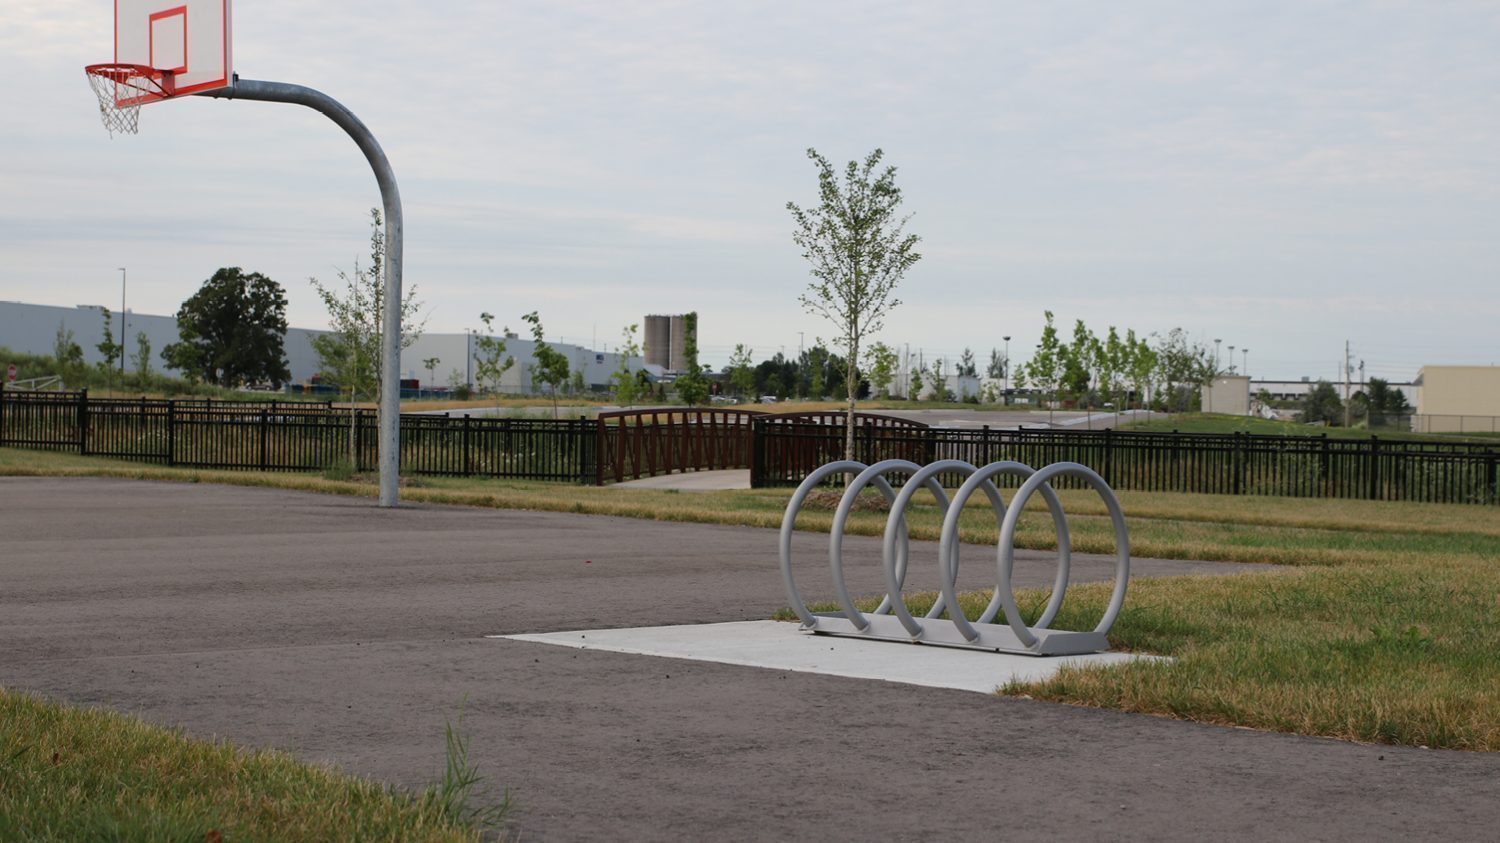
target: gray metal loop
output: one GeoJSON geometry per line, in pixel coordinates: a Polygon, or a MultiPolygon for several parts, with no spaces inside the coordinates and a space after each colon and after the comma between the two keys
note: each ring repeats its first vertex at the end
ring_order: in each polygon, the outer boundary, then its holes
{"type": "MultiPolygon", "coordinates": [[[[943,524],[940,542],[940,570],[943,593],[941,602],[957,607],[956,578],[961,544],[959,538],[959,519],[968,500],[976,490],[983,490],[989,499],[995,515],[998,534],[1007,512],[1001,494],[991,478],[1004,474],[1029,477],[1035,473],[1035,469],[1016,461],[1002,461],[989,464],[974,471],[955,494],[943,524]]],[[[1062,604],[1069,579],[1071,558],[1068,528],[1060,500],[1050,486],[1042,485],[1042,492],[1051,513],[1058,538],[1059,553],[1052,595],[1042,614],[1031,628],[1046,629],[1054,619],[1062,604]]],[[[978,641],[979,633],[961,611],[949,611],[949,617],[967,641],[978,641]]],[[[998,584],[991,601],[978,618],[979,623],[991,623],[1002,605],[1001,591],[998,584]]],[[[1000,552],[997,541],[997,561],[1000,552]]]]}
{"type": "MultiPolygon", "coordinates": [[[[920,470],[921,466],[906,460],[891,459],[876,463],[858,474],[847,486],[833,519],[830,536],[830,567],[837,597],[848,618],[861,630],[868,628],[868,622],[849,593],[843,570],[842,546],[845,523],[860,493],[866,485],[873,483],[891,503],[894,511],[897,494],[883,475],[893,472],[911,473],[920,470]]],[[[909,538],[904,528],[904,516],[900,519],[903,527],[900,544],[896,551],[897,587],[893,592],[889,592],[873,613],[884,614],[890,612],[893,601],[892,593],[898,598],[908,569],[909,549],[909,538]]]]}
{"type": "MultiPolygon", "coordinates": [[[[835,474],[857,474],[868,467],[863,463],[847,460],[825,464],[809,474],[794,492],[787,506],[779,536],[780,561],[784,584],[792,609],[796,612],[804,627],[811,628],[816,626],[817,620],[801,597],[795,583],[791,565],[791,543],[796,518],[810,492],[828,477],[835,474]]],[[[863,620],[862,616],[857,620],[850,618],[857,623],[863,620]]]]}
{"type": "Polygon", "coordinates": [[[946,515],[950,508],[946,493],[936,476],[941,473],[955,471],[974,471],[974,466],[959,460],[941,460],[923,467],[911,474],[900,493],[892,503],[882,546],[882,558],[888,597],[892,611],[913,638],[920,638],[924,628],[909,612],[901,595],[904,576],[898,578],[895,561],[897,538],[904,538],[908,535],[904,516],[912,498],[919,488],[927,488],[934,496],[942,512],[946,515]]]}
{"type": "Polygon", "coordinates": [[[1029,647],[1034,640],[1015,607],[1011,581],[1014,557],[1014,537],[1019,518],[1025,503],[1038,489],[1048,488],[1047,481],[1058,476],[1075,476],[1088,482],[1104,502],[1112,522],[1117,546],[1116,579],[1110,601],[1103,616],[1094,631],[1103,634],[1111,628],[1123,606],[1129,579],[1129,539],[1123,512],[1113,491],[1099,474],[1079,463],[1063,462],[1048,465],[1028,478],[1017,491],[1002,525],[999,541],[1000,557],[997,563],[1000,595],[1011,627],[1029,647]]]}
{"type": "Polygon", "coordinates": [[[1060,655],[1108,650],[1107,634],[1123,607],[1129,576],[1129,542],[1124,516],[1116,495],[1099,474],[1077,463],[1056,463],[1037,471],[1016,461],[1000,461],[978,468],[962,460],[943,460],[923,466],[904,460],[886,460],[871,466],[855,461],[834,461],[815,470],[799,485],[789,501],[780,536],[781,566],[788,597],[806,631],[1041,655],[1060,655]],[[1071,571],[1071,539],[1061,500],[1048,482],[1059,476],[1077,477],[1089,483],[1101,497],[1111,518],[1117,546],[1115,587],[1103,616],[1092,633],[1051,629],[1063,604],[1071,571]],[[791,539],[796,518],[811,491],[834,474],[853,474],[831,522],[829,566],[842,612],[813,614],[798,593],[791,570],[791,539]],[[891,502],[882,544],[882,566],[887,592],[879,607],[868,615],[857,608],[845,582],[842,554],[844,529],[859,493],[872,484],[891,502]],[[1046,501],[1058,540],[1057,571],[1050,599],[1034,625],[1027,625],[1015,601],[1013,586],[1015,535],[1021,514],[1029,498],[1040,491],[1046,501]],[[976,621],[970,622],[958,607],[957,580],[960,558],[959,524],[964,507],[975,492],[982,490],[988,499],[999,526],[996,563],[997,581],[992,600],[976,621]],[[939,596],[921,623],[909,613],[902,594],[910,562],[910,537],[906,514],[919,488],[933,493],[943,514],[939,546],[939,596]],[[1008,507],[993,479],[1003,474],[1025,478],[1008,507]],[[950,501],[938,478],[942,474],[968,475],[950,501]],[[885,477],[895,471],[909,475],[898,494],[885,477]],[[997,626],[993,621],[1002,609],[1007,623],[997,626]]]}

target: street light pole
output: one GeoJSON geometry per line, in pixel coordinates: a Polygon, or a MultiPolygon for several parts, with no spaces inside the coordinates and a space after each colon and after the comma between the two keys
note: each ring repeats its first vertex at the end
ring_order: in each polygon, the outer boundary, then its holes
{"type": "Polygon", "coordinates": [[[127,272],[125,267],[120,267],[119,270],[122,274],[122,296],[120,312],[120,319],[121,323],[120,334],[118,344],[120,352],[120,372],[123,379],[125,368],[124,354],[126,333],[126,286],[127,272]]]}
{"type": "Polygon", "coordinates": [[[1245,376],[1249,377],[1248,362],[1248,353],[1249,349],[1247,347],[1241,349],[1243,357],[1243,372],[1245,376]]]}
{"type": "Polygon", "coordinates": [[[1011,364],[1009,358],[1009,343],[1011,336],[1003,336],[1003,340],[1005,344],[1005,357],[1002,371],[1003,383],[1002,405],[1010,405],[1010,399],[1008,383],[1011,364]]]}
{"type": "Polygon", "coordinates": [[[1235,345],[1228,345],[1229,353],[1229,363],[1228,372],[1233,373],[1234,369],[1233,356],[1234,358],[1235,345]]]}

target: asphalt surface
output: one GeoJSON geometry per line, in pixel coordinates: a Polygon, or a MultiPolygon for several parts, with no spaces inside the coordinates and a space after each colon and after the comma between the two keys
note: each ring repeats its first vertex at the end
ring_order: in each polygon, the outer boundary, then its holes
{"type": "MultiPolygon", "coordinates": [[[[783,604],[772,531],[420,505],[379,511],[366,500],[259,489],[95,479],[3,478],[0,482],[0,684],[74,703],[105,706],[247,745],[272,746],[404,786],[428,784],[443,764],[443,724],[462,710],[474,760],[518,801],[512,829],[524,840],[631,839],[913,838],[946,835],[990,840],[1015,833],[1071,839],[1490,839],[1500,823],[1500,756],[1348,744],[931,688],[483,639],[488,634],[759,619],[783,604]]],[[[809,598],[828,596],[824,537],[799,536],[799,584],[809,598]]],[[[874,541],[848,542],[855,591],[877,591],[874,541]]],[[[1235,566],[1139,560],[1137,575],[1238,570],[1235,566]]],[[[1023,560],[1018,582],[1045,583],[1048,573],[1033,554],[1023,560]]],[[[1108,577],[1109,560],[1081,559],[1079,576],[1108,577]]],[[[967,585],[980,586],[990,565],[965,560],[967,585]]],[[[917,548],[913,587],[932,584],[920,576],[934,548],[917,548]]]]}

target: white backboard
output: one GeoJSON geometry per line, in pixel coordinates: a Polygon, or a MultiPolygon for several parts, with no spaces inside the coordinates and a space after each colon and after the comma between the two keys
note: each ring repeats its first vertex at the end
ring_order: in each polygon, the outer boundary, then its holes
{"type": "MultiPolygon", "coordinates": [[[[115,0],[115,63],[144,65],[171,73],[177,96],[229,86],[232,78],[231,0],[115,0]]],[[[144,97],[143,102],[166,97],[144,97]]]]}

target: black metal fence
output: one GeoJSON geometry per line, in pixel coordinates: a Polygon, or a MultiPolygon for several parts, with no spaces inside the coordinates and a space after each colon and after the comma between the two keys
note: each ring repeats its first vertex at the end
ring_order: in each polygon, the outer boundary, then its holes
{"type": "MultiPolygon", "coordinates": [[[[1227,494],[1495,504],[1500,501],[1500,447],[1482,444],[1382,439],[1341,439],[1324,436],[1305,437],[1100,431],[971,430],[869,427],[856,432],[856,459],[867,464],[893,457],[923,464],[952,457],[977,465],[1012,459],[1037,468],[1058,461],[1078,462],[1095,469],[1116,489],[1227,494]]],[[[843,456],[843,426],[811,424],[776,424],[757,419],[754,426],[752,486],[793,486],[817,466],[843,456]]],[[[955,475],[943,481],[955,486],[962,478],[955,475]]],[[[1057,485],[1082,485],[1064,477],[1057,485]]]]}
{"type": "MultiPolygon", "coordinates": [[[[897,457],[921,464],[954,457],[978,465],[1009,458],[1037,467],[1062,460],[1092,466],[1116,489],[1132,490],[1494,504],[1500,501],[1500,445],[1384,439],[1087,431],[941,429],[890,417],[864,416],[856,422],[856,458],[866,463],[897,457]]],[[[750,467],[753,487],[793,486],[818,466],[844,456],[844,424],[839,414],[742,416],[710,420],[705,409],[643,425],[640,419],[548,420],[402,415],[400,471],[413,475],[480,476],[596,483],[685,469],[750,467]]],[[[377,464],[377,414],[319,403],[98,398],[79,393],[21,392],[0,388],[0,446],[56,450],[200,468],[317,471],[348,462],[352,450],[355,470],[373,470],[377,464]]]]}
{"type": "MultiPolygon", "coordinates": [[[[373,411],[336,408],[326,403],[286,402],[215,402],[196,400],[94,398],[86,393],[35,393],[0,390],[0,445],[65,451],[176,466],[283,471],[319,471],[352,460],[355,471],[373,470],[378,464],[377,414],[373,411]]],[[[406,415],[401,417],[400,471],[415,475],[484,476],[587,482],[596,481],[596,422],[406,415]]]]}

